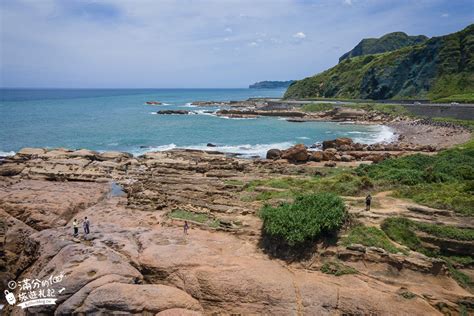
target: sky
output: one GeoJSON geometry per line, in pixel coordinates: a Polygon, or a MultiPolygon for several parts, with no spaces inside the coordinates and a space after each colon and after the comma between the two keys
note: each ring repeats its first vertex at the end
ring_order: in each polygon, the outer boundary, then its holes
{"type": "Polygon", "coordinates": [[[335,65],[342,54],[350,50],[363,38],[378,37],[390,32],[403,31],[410,35],[438,36],[458,31],[474,22],[474,0],[203,0],[199,1],[183,0],[0,0],[0,87],[109,88],[207,88],[246,87],[255,81],[301,79],[315,74],[335,65]]]}

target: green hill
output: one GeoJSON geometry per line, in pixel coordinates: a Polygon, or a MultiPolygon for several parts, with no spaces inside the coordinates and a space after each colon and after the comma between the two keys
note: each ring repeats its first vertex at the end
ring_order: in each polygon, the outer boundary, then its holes
{"type": "Polygon", "coordinates": [[[423,35],[415,36],[409,36],[405,33],[401,32],[395,32],[384,35],[380,38],[372,38],[364,39],[350,51],[346,53],[339,58],[339,63],[346,59],[365,55],[382,53],[396,50],[404,47],[416,45],[421,44],[427,41],[429,38],[423,35]]]}
{"type": "Polygon", "coordinates": [[[455,95],[459,100],[471,101],[474,94],[474,23],[461,31],[449,35],[432,38],[420,45],[405,47],[394,51],[345,59],[334,67],[314,76],[299,80],[294,83],[287,89],[284,98],[308,98],[315,97],[338,98],[367,99],[413,99],[428,98],[434,100],[444,98],[445,101],[449,101],[449,97],[455,95]]]}

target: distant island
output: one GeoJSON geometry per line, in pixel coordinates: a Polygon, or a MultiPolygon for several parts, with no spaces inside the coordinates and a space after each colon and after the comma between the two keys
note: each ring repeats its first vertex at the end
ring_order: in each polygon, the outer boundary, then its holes
{"type": "Polygon", "coordinates": [[[251,89],[268,89],[283,88],[287,88],[296,80],[290,80],[286,81],[262,81],[249,85],[250,90],[251,89]]]}

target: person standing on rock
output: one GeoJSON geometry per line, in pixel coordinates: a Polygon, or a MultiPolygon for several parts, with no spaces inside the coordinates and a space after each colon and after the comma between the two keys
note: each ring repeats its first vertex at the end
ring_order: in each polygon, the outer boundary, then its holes
{"type": "Polygon", "coordinates": [[[84,234],[86,235],[90,233],[90,223],[87,216],[84,219],[83,224],[84,234]]]}
{"type": "Polygon", "coordinates": [[[366,211],[370,211],[372,196],[371,198],[370,192],[366,197],[365,201],[366,205],[366,211]]]}
{"type": "Polygon", "coordinates": [[[73,227],[74,237],[77,237],[78,233],[78,223],[77,219],[74,219],[73,222],[73,227]]]}
{"type": "Polygon", "coordinates": [[[187,235],[188,233],[189,226],[187,221],[185,221],[184,226],[184,234],[187,235]]]}

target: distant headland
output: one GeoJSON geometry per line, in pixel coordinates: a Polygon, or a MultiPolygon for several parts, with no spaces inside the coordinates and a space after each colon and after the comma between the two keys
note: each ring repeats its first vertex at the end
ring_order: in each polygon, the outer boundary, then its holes
{"type": "Polygon", "coordinates": [[[292,83],[296,81],[297,80],[289,80],[287,81],[262,81],[249,85],[250,90],[251,89],[267,89],[284,88],[288,88],[292,83]]]}

